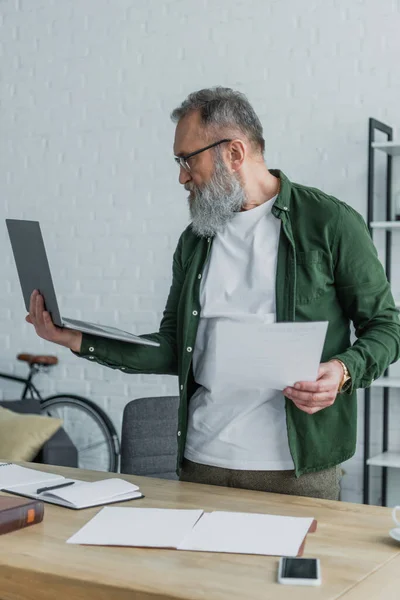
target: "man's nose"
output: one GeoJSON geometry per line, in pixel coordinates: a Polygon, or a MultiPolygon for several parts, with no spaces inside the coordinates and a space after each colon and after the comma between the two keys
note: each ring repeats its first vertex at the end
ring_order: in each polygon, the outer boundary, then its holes
{"type": "Polygon", "coordinates": [[[182,185],[184,185],[190,181],[191,181],[191,176],[189,172],[181,166],[180,165],[179,179],[179,183],[182,185]]]}

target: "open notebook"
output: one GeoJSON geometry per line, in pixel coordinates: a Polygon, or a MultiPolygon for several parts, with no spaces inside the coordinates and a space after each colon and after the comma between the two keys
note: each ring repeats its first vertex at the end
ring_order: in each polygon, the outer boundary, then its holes
{"type": "Polygon", "coordinates": [[[307,534],[316,531],[317,522],[312,518],[218,511],[206,514],[202,510],[160,509],[125,507],[105,507],[66,542],[74,544],[169,548],[181,550],[285,556],[302,556],[307,534]]]}
{"type": "Polygon", "coordinates": [[[69,479],[62,476],[43,472],[10,463],[0,463],[0,490],[10,493],[39,500],[73,509],[80,509],[144,497],[137,486],[117,477],[93,482],[89,482],[73,479],[69,479]],[[56,489],[38,492],[42,488],[51,487],[65,484],[72,483],[70,485],[56,489]]]}

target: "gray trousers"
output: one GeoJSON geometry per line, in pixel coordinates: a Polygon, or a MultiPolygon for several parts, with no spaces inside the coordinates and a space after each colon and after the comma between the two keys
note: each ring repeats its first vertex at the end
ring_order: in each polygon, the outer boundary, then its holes
{"type": "Polygon", "coordinates": [[[275,493],[294,495],[333,500],[339,500],[341,471],[340,465],[318,472],[305,474],[296,478],[293,470],[275,471],[254,471],[229,469],[212,466],[204,465],[184,459],[180,477],[181,481],[238,488],[275,493]]]}

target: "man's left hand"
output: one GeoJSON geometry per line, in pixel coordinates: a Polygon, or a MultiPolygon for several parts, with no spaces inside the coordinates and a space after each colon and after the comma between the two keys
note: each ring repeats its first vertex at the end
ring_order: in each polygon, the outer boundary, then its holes
{"type": "Polygon", "coordinates": [[[336,360],[333,360],[328,362],[320,364],[317,381],[313,382],[302,381],[295,384],[294,387],[288,387],[283,390],[284,395],[293,401],[297,408],[309,414],[313,414],[334,404],[340,384],[343,378],[343,368],[340,362],[336,360]]]}

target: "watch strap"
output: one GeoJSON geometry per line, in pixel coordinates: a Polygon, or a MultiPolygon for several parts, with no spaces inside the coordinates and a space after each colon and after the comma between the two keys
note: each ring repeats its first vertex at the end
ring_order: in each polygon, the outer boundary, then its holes
{"type": "Polygon", "coordinates": [[[347,367],[344,362],[339,359],[334,359],[336,360],[342,365],[343,371],[343,377],[341,381],[338,389],[338,393],[342,393],[344,392],[350,387],[351,383],[351,377],[347,367]]]}

